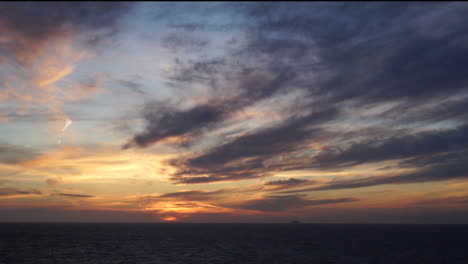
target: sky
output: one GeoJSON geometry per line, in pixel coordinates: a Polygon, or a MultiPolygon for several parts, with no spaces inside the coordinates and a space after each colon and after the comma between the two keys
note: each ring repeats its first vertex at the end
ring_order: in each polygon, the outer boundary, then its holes
{"type": "Polygon", "coordinates": [[[176,2],[77,2],[2,2],[0,6],[0,222],[260,222],[287,223],[293,220],[310,223],[468,223],[468,33],[468,4],[461,2],[442,3],[406,2],[341,3],[337,2],[176,2]]]}

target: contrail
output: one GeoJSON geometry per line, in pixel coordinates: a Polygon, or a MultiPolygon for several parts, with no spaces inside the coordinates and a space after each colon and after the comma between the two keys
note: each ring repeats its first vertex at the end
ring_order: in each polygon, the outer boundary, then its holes
{"type": "Polygon", "coordinates": [[[66,122],[64,126],[61,131],[61,135],[60,133],[58,143],[61,144],[62,142],[62,137],[65,130],[72,124],[72,120],[68,118],[67,118],[66,122]]]}
{"type": "Polygon", "coordinates": [[[63,132],[72,124],[72,120],[71,119],[67,119],[65,125],[62,129],[62,133],[63,132]]]}

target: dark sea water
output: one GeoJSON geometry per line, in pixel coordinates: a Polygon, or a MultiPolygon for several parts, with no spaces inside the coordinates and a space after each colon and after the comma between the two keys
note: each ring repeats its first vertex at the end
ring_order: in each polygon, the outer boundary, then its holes
{"type": "Polygon", "coordinates": [[[416,264],[445,263],[449,264],[468,263],[468,225],[333,225],[295,224],[0,224],[0,263],[188,263],[369,263],[407,263],[416,264]]]}

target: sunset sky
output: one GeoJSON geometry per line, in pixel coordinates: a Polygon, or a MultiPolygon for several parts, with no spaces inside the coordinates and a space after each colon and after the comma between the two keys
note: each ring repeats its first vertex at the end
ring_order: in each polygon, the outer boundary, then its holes
{"type": "Polygon", "coordinates": [[[167,3],[5,3],[0,3],[0,221],[209,222],[289,222],[296,219],[304,222],[325,223],[468,223],[468,3],[344,3],[334,2],[300,3],[167,3]]]}

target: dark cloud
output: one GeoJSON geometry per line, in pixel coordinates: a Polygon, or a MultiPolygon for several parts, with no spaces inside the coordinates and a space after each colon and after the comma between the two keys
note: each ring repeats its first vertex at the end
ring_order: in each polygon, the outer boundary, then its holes
{"type": "Polygon", "coordinates": [[[215,203],[220,197],[232,192],[229,190],[222,190],[209,191],[197,190],[193,190],[176,192],[168,193],[160,195],[143,195],[139,197],[136,201],[137,205],[157,203],[159,202],[170,201],[173,206],[187,207],[192,208],[198,207],[199,208],[205,206],[196,202],[204,202],[215,203]]]}
{"type": "MultiPolygon", "coordinates": [[[[169,85],[177,87],[184,87],[188,85],[200,84],[210,89],[214,98],[206,104],[202,104],[188,110],[181,110],[175,107],[164,111],[156,110],[161,113],[164,112],[164,118],[170,118],[172,116],[188,116],[200,108],[215,107],[223,106],[222,115],[208,122],[187,122],[183,121],[184,133],[189,134],[193,132],[197,133],[201,129],[214,124],[220,124],[231,118],[233,112],[238,111],[246,107],[254,105],[260,101],[295,89],[294,85],[287,83],[295,78],[295,74],[292,69],[285,67],[277,67],[269,62],[265,63],[250,65],[245,62],[239,57],[240,61],[236,59],[235,55],[224,57],[182,60],[178,58],[175,59],[176,69],[171,75],[169,85]]],[[[147,117],[147,112],[143,111],[143,115],[148,127],[155,125],[161,127],[157,120],[153,120],[147,117]]],[[[178,34],[172,37],[170,43],[175,45],[174,41],[179,39],[178,34]]],[[[138,146],[145,147],[150,144],[137,144],[138,146]]],[[[194,40],[188,41],[191,46],[194,40]]],[[[189,38],[186,34],[183,39],[189,38]]],[[[157,140],[148,143],[157,142],[157,140]]],[[[177,118],[173,121],[176,122],[177,118]]]]}
{"type": "Polygon", "coordinates": [[[468,162],[467,153],[463,152],[462,154],[454,155],[449,159],[433,159],[433,162],[428,162],[422,167],[414,167],[414,172],[394,173],[389,172],[387,176],[376,176],[345,180],[332,181],[324,185],[315,187],[284,191],[286,193],[292,193],[308,191],[333,190],[344,189],[348,189],[368,187],[389,184],[406,184],[427,182],[453,180],[468,177],[468,162]]]}
{"type": "MultiPolygon", "coordinates": [[[[167,200],[169,199],[181,202],[180,206],[191,206],[190,202],[197,201],[209,202],[222,207],[239,209],[243,209],[263,211],[285,211],[296,208],[301,208],[309,206],[329,204],[333,204],[358,201],[358,199],[352,198],[322,199],[315,200],[307,199],[303,196],[297,195],[269,196],[259,199],[248,200],[244,201],[239,204],[232,204],[232,202],[221,202],[219,198],[228,195],[228,196],[233,194],[236,196],[245,192],[254,192],[259,190],[257,189],[230,189],[210,191],[199,191],[197,190],[169,193],[157,196],[142,196],[139,200],[140,203],[148,203],[167,200]]],[[[193,204],[196,208],[201,205],[193,204]]]]}
{"type": "Polygon", "coordinates": [[[215,166],[221,166],[233,161],[240,159],[261,156],[269,156],[278,153],[285,153],[297,148],[296,146],[320,131],[316,129],[308,129],[308,126],[312,126],[320,123],[326,121],[337,114],[334,109],[328,110],[328,109],[301,118],[293,119],[276,127],[259,131],[251,134],[239,137],[231,142],[225,144],[210,150],[209,152],[188,161],[191,166],[209,168],[215,166]]]}
{"type": "Polygon", "coordinates": [[[199,132],[204,128],[215,123],[223,118],[224,115],[226,114],[222,105],[201,105],[185,110],[176,110],[162,103],[154,103],[152,104],[147,104],[144,111],[145,112],[144,117],[146,121],[146,127],[145,131],[134,136],[131,142],[125,145],[124,148],[130,147],[134,144],[141,147],[145,147],[152,144],[169,137],[180,137],[189,136],[199,132]]]}
{"type": "Polygon", "coordinates": [[[420,122],[438,122],[446,120],[454,120],[466,122],[468,113],[468,98],[463,96],[460,98],[447,100],[442,102],[437,101],[433,102],[423,103],[418,107],[414,107],[414,103],[405,103],[391,109],[382,114],[383,118],[398,120],[401,122],[409,123],[420,122]]]}
{"type": "Polygon", "coordinates": [[[142,89],[143,85],[135,81],[131,80],[117,80],[118,83],[136,93],[140,95],[147,95],[147,93],[142,89]]]}
{"type": "Polygon", "coordinates": [[[204,4],[196,3],[183,2],[177,3],[163,3],[161,2],[151,10],[154,19],[158,25],[163,25],[176,30],[183,30],[189,32],[214,28],[219,30],[228,28],[230,27],[230,23],[216,16],[225,16],[233,13],[231,10],[226,8],[226,4],[217,2],[203,3],[204,4]]]}
{"type": "Polygon", "coordinates": [[[280,180],[267,182],[265,185],[278,186],[292,186],[305,183],[306,182],[308,182],[308,180],[304,179],[290,178],[286,180],[280,180]]]}
{"type": "Polygon", "coordinates": [[[79,198],[90,198],[95,197],[91,195],[79,194],[62,193],[58,193],[57,195],[66,197],[79,198]]]}
{"type": "MultiPolygon", "coordinates": [[[[226,69],[227,65],[225,59],[213,59],[196,61],[192,61],[184,62],[177,58],[175,60],[175,65],[177,66],[177,70],[170,76],[170,80],[174,83],[198,83],[207,84],[212,86],[216,86],[216,83],[220,81],[214,76],[222,72],[222,68],[226,69]]],[[[227,76],[221,76],[225,78],[227,76]]]]}
{"type": "Polygon", "coordinates": [[[466,33],[466,17],[462,15],[468,6],[435,3],[424,6],[405,3],[394,4],[384,3],[332,3],[328,4],[302,3],[291,6],[280,3],[275,5],[246,6],[248,13],[255,24],[251,29],[251,47],[246,53],[265,54],[277,63],[288,62],[287,57],[293,53],[303,54],[286,67],[294,67],[296,73],[302,74],[312,68],[303,66],[314,65],[308,54],[314,53],[318,58],[324,78],[320,78],[318,84],[310,87],[311,94],[319,96],[327,91],[326,98],[335,102],[352,99],[360,99],[367,103],[390,100],[414,98],[414,100],[446,95],[450,92],[460,91],[466,84],[467,80],[461,66],[468,58],[467,50],[458,48],[467,41],[463,37],[466,33]],[[430,25],[436,25],[437,32],[430,25]]]}
{"type": "Polygon", "coordinates": [[[288,179],[282,180],[270,181],[265,183],[264,186],[268,190],[272,191],[276,191],[299,188],[312,185],[316,185],[320,183],[320,181],[314,180],[304,179],[290,178],[288,179]]]}
{"type": "MultiPolygon", "coordinates": [[[[169,79],[172,87],[187,87],[201,85],[212,92],[206,102],[186,109],[171,106],[155,107],[150,111],[142,111],[147,127],[124,147],[134,146],[145,147],[169,137],[177,136],[190,140],[200,137],[231,119],[234,112],[273,98],[299,93],[302,97],[296,101],[290,101],[289,116],[279,124],[248,133],[210,148],[170,161],[177,169],[172,178],[177,183],[199,183],[237,180],[268,176],[275,172],[294,169],[340,169],[364,163],[406,159],[397,166],[406,167],[432,159],[442,159],[442,153],[463,151],[467,148],[466,113],[467,97],[463,93],[468,84],[468,79],[464,65],[468,64],[467,33],[468,18],[464,14],[468,9],[468,5],[463,3],[432,3],[425,5],[406,3],[248,3],[220,5],[228,11],[232,26],[225,29],[241,32],[242,40],[226,46],[221,55],[212,56],[195,54],[175,59],[177,66],[169,79]],[[359,118],[362,111],[381,107],[385,103],[394,103],[393,107],[374,114],[363,122],[379,120],[377,133],[370,133],[368,127],[352,131],[331,131],[316,125],[342,122],[344,117],[359,118]],[[430,126],[439,121],[457,121],[450,128],[425,132],[415,132],[415,124],[430,126]],[[308,142],[328,134],[337,135],[322,151],[309,149],[308,142]],[[334,109],[314,116],[314,109],[334,109]],[[404,126],[409,127],[404,134],[394,135],[404,126]]],[[[348,186],[369,186],[379,184],[427,181],[460,177],[462,169],[457,161],[445,161],[439,164],[427,164],[414,174],[392,175],[382,178],[369,178],[343,183],[348,186]],[[451,164],[453,173],[443,174],[451,164]]],[[[164,16],[179,34],[181,30],[194,34],[199,30],[209,30],[212,20],[208,19],[201,23],[188,19],[176,21],[169,11],[164,16]]],[[[192,12],[210,14],[198,6],[192,12]]],[[[215,5],[208,7],[214,10],[221,6],[215,5]]]]}
{"type": "Polygon", "coordinates": [[[170,26],[176,29],[182,29],[189,32],[192,31],[197,31],[205,29],[206,25],[199,23],[193,22],[191,22],[187,23],[175,23],[170,26]]]}
{"type": "Polygon", "coordinates": [[[19,146],[6,144],[2,145],[0,143],[0,163],[11,164],[18,164],[27,160],[29,160],[39,155],[37,152],[32,149],[19,146]]]}
{"type": "Polygon", "coordinates": [[[163,198],[174,198],[184,200],[200,201],[211,200],[215,199],[215,196],[218,195],[225,193],[225,190],[209,191],[199,191],[196,190],[192,191],[186,191],[170,193],[164,194],[158,197],[163,198]]]}
{"type": "Polygon", "coordinates": [[[80,3],[50,2],[41,3],[29,2],[5,2],[0,4],[0,27],[5,35],[1,36],[7,39],[0,44],[0,54],[6,56],[13,56],[18,63],[23,64],[27,64],[39,54],[48,41],[72,33],[85,33],[88,43],[94,44],[100,41],[103,37],[107,37],[112,35],[118,31],[118,20],[121,16],[129,11],[132,4],[121,2],[84,2],[80,3]]]}
{"type": "Polygon", "coordinates": [[[76,222],[107,222],[105,223],[114,222],[148,222],[155,223],[155,216],[154,212],[148,213],[150,212],[123,211],[101,210],[76,210],[64,208],[48,208],[40,207],[33,208],[3,208],[0,211],[0,221],[5,222],[76,222]]]}
{"type": "Polygon", "coordinates": [[[202,50],[209,42],[208,40],[195,36],[191,35],[186,32],[181,33],[171,33],[164,37],[162,42],[163,46],[174,52],[178,52],[182,51],[187,52],[194,52],[202,50]]]}
{"type": "Polygon", "coordinates": [[[401,123],[419,121],[431,122],[464,114],[466,99],[458,99],[457,106],[445,105],[443,111],[437,111],[430,106],[438,107],[438,102],[462,92],[468,81],[461,65],[467,62],[468,54],[462,43],[466,43],[466,18],[463,14],[468,8],[466,4],[449,4],[435,3],[424,6],[407,3],[296,3],[289,5],[282,3],[241,4],[241,13],[246,14],[249,22],[248,31],[248,44],[240,53],[247,57],[264,59],[269,62],[261,67],[287,69],[296,75],[283,86],[294,86],[304,91],[318,103],[340,105],[353,103],[361,107],[376,105],[388,101],[400,101],[400,105],[392,110],[393,116],[381,116],[401,123]],[[424,109],[420,107],[430,102],[424,109]]]}
{"type": "Polygon", "coordinates": [[[244,209],[271,212],[282,211],[286,211],[290,209],[301,208],[310,206],[314,206],[330,204],[334,204],[359,201],[355,198],[348,198],[326,199],[312,200],[306,199],[300,196],[294,195],[288,196],[272,196],[260,199],[245,201],[237,207],[244,209]]]}
{"type": "Polygon", "coordinates": [[[0,189],[0,196],[22,195],[41,195],[42,193],[41,191],[33,188],[24,189],[20,188],[10,187],[3,187],[1,188],[0,189]]]}
{"type": "Polygon", "coordinates": [[[409,158],[399,162],[396,166],[402,168],[423,168],[428,166],[437,165],[441,165],[445,163],[450,162],[462,160],[468,155],[468,150],[461,150],[463,151],[445,152],[429,155],[425,155],[409,158]]]}
{"type": "Polygon", "coordinates": [[[172,164],[177,166],[182,169],[172,176],[177,182],[190,183],[196,183],[245,179],[265,176],[269,171],[273,171],[278,167],[286,167],[284,163],[268,165],[264,163],[269,159],[280,154],[288,154],[293,151],[298,149],[303,144],[314,137],[320,135],[321,130],[315,126],[327,121],[339,113],[334,109],[324,109],[302,117],[293,118],[286,122],[278,126],[262,130],[249,134],[241,136],[229,142],[211,149],[200,155],[184,160],[173,160],[172,164]]]}
{"type": "Polygon", "coordinates": [[[454,129],[444,130],[437,130],[393,137],[385,139],[377,139],[364,142],[355,143],[348,148],[343,150],[331,149],[325,150],[314,158],[314,162],[319,167],[328,167],[333,168],[347,166],[351,166],[371,162],[376,162],[388,160],[409,158],[420,155],[429,155],[438,153],[468,149],[468,125],[464,125],[454,129]]]}
{"type": "Polygon", "coordinates": [[[60,177],[49,177],[46,179],[46,183],[51,186],[55,186],[63,183],[63,179],[60,177]]]}
{"type": "Polygon", "coordinates": [[[412,205],[435,206],[433,205],[448,204],[456,205],[463,204],[468,204],[468,196],[450,196],[448,197],[439,198],[431,199],[426,199],[412,203],[412,205]]]}

